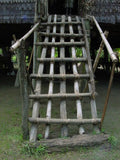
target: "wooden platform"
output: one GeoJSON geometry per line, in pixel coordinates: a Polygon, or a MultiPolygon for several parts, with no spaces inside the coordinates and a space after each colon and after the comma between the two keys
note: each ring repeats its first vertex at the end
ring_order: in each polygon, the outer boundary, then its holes
{"type": "Polygon", "coordinates": [[[77,135],[72,137],[62,138],[53,139],[41,140],[34,143],[30,143],[31,145],[31,147],[39,147],[41,145],[46,147],[46,152],[55,152],[66,151],[73,150],[77,147],[89,147],[97,145],[100,145],[108,141],[109,135],[107,134],[103,134],[91,135],[85,134],[83,135],[77,135]]]}

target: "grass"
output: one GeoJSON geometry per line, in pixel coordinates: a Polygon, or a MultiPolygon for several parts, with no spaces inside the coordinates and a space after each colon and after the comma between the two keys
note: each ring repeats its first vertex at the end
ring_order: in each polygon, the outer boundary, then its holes
{"type": "MultiPolygon", "coordinates": [[[[120,131],[119,127],[120,121],[119,117],[120,113],[120,109],[119,107],[120,101],[118,96],[120,91],[119,81],[116,80],[113,85],[110,102],[109,102],[107,111],[106,116],[103,127],[103,132],[107,132],[111,135],[109,139],[110,144],[103,145],[90,148],[77,148],[76,151],[59,153],[54,153],[50,154],[46,153],[46,147],[42,146],[40,146],[36,149],[31,150],[29,145],[27,141],[23,141],[22,137],[21,124],[21,105],[22,107],[20,93],[19,89],[14,88],[13,86],[14,82],[13,78],[8,77],[4,77],[0,84],[0,139],[0,160],[24,160],[22,159],[31,160],[107,160],[105,159],[114,160],[120,160],[120,131]]],[[[107,88],[107,83],[106,81],[102,79],[98,81],[97,86],[97,90],[99,94],[97,98],[97,104],[99,115],[101,115],[102,109],[104,103],[105,95],[107,88]]],[[[38,135],[40,140],[43,138],[43,135],[42,133],[38,135]]]]}

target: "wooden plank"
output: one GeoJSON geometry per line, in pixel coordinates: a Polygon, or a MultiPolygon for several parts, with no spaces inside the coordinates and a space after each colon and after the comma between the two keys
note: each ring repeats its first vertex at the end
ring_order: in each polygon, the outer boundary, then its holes
{"type": "Polygon", "coordinates": [[[54,42],[56,43],[50,42],[36,42],[38,43],[34,43],[39,46],[40,45],[44,47],[45,46],[52,46],[56,47],[59,46],[57,47],[62,46],[83,46],[86,44],[83,42],[73,42],[75,43],[71,42],[62,42],[64,43],[58,42],[54,42]]]}
{"type": "MultiPolygon", "coordinates": [[[[37,125],[36,124],[32,124],[30,132],[30,142],[35,142],[37,138],[37,125]]],[[[35,118],[39,116],[39,111],[40,105],[39,101],[35,100],[37,101],[34,101],[33,105],[32,118],[35,118]]],[[[41,80],[37,80],[36,84],[36,88],[35,89],[36,95],[41,93],[41,80]]],[[[41,74],[43,73],[44,64],[40,64],[38,69],[38,73],[41,74]]],[[[44,58],[46,57],[47,48],[43,48],[42,50],[42,54],[41,57],[44,58]]],[[[50,27],[47,27],[47,28],[46,32],[49,33],[50,31],[50,27]]],[[[48,42],[49,40],[49,39],[47,36],[45,39],[45,42],[48,42]]],[[[51,20],[51,16],[49,16],[48,19],[49,23],[51,20]]]]}
{"type": "Polygon", "coordinates": [[[50,95],[46,94],[42,94],[30,95],[29,98],[32,99],[38,100],[43,99],[48,99],[55,98],[53,99],[58,98],[64,98],[62,99],[70,98],[68,99],[73,98],[79,99],[78,98],[80,99],[82,97],[89,97],[93,94],[89,93],[79,93],[73,94],[75,93],[71,94],[73,93],[65,94],[66,93],[62,94],[58,93],[59,94],[52,94],[50,95]]]}
{"type": "MultiPolygon", "coordinates": [[[[51,112],[52,104],[52,100],[49,99],[48,102],[47,106],[47,110],[46,115],[47,119],[50,119],[51,117],[51,112]]],[[[53,87],[54,85],[53,80],[50,80],[49,85],[48,95],[51,94],[53,94],[53,87]]],[[[54,64],[52,61],[50,64],[50,74],[48,75],[53,76],[54,74],[54,64]]],[[[50,127],[47,123],[45,131],[45,138],[48,138],[49,136],[49,131],[50,127]]],[[[55,47],[52,47],[51,50],[51,58],[54,58],[55,56],[55,47]]],[[[56,33],[56,25],[54,25],[53,28],[53,33],[56,33]]],[[[55,14],[54,18],[54,22],[58,21],[57,20],[57,16],[55,14]]],[[[52,40],[53,43],[55,43],[55,37],[53,37],[52,40]]]]}
{"type": "MultiPolygon", "coordinates": [[[[67,119],[67,115],[66,104],[66,100],[61,100],[60,105],[60,115],[61,119],[67,119]]],[[[61,80],[60,87],[60,93],[62,94],[66,93],[66,82],[64,78],[62,82],[61,80]]],[[[68,136],[68,129],[66,125],[62,125],[61,132],[61,137],[65,137],[68,136]]],[[[60,33],[63,34],[64,34],[65,30],[65,25],[64,27],[65,20],[65,16],[62,16],[62,24],[60,28],[60,33]]],[[[60,65],[60,73],[61,75],[65,74],[64,75],[66,74],[65,65],[66,64],[62,63],[60,65]]],[[[63,58],[64,60],[65,56],[65,48],[61,47],[60,50],[60,58],[63,58]]],[[[62,43],[64,43],[64,39],[62,36],[60,39],[61,44],[62,43]]]]}
{"type": "MultiPolygon", "coordinates": [[[[78,99],[76,100],[77,112],[77,118],[81,120],[83,118],[82,113],[82,105],[80,99],[78,99]]],[[[75,94],[79,94],[79,84],[78,80],[75,80],[74,83],[74,90],[75,94]]],[[[72,58],[76,58],[76,52],[75,47],[72,47],[71,50],[72,54],[72,58]]],[[[78,74],[77,67],[77,66],[74,62],[72,68],[73,66],[73,74],[78,74]]],[[[79,129],[79,134],[83,134],[85,132],[83,127],[81,125],[79,129]]],[[[73,26],[71,25],[69,25],[69,30],[70,34],[73,34],[73,26]]],[[[75,43],[74,39],[71,38],[70,42],[73,43],[75,43]]],[[[68,17],[68,22],[71,22],[71,17],[68,17]]]]}
{"type": "Polygon", "coordinates": [[[96,119],[98,118],[94,119],[59,119],[51,118],[53,119],[41,118],[29,118],[29,121],[32,123],[40,123],[55,124],[79,124],[77,125],[84,124],[97,124],[101,122],[101,119],[96,119]]]}

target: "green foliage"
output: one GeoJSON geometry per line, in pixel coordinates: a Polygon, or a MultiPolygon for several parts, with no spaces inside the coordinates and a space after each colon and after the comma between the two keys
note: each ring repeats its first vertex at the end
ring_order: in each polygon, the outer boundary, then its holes
{"type": "Polygon", "coordinates": [[[108,138],[108,142],[112,145],[111,146],[115,147],[117,145],[118,141],[116,137],[115,136],[111,136],[108,138]]]}
{"type": "Polygon", "coordinates": [[[38,134],[38,140],[42,139],[43,137],[43,135],[42,134],[38,134]]]}
{"type": "Polygon", "coordinates": [[[82,57],[82,49],[80,48],[76,48],[76,57],[82,57]]]}
{"type": "Polygon", "coordinates": [[[37,147],[32,147],[27,143],[23,145],[21,152],[26,155],[33,156],[31,155],[36,155],[36,156],[44,154],[46,151],[46,147],[42,145],[40,145],[36,148],[37,147]]]}
{"type": "Polygon", "coordinates": [[[17,61],[17,59],[16,55],[14,55],[11,57],[11,61],[14,63],[18,62],[17,61]]]}
{"type": "Polygon", "coordinates": [[[58,48],[55,48],[55,58],[58,58],[58,48]]]}

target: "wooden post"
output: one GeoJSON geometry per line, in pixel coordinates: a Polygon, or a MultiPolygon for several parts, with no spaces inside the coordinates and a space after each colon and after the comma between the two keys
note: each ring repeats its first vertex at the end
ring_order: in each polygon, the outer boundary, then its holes
{"type": "Polygon", "coordinates": [[[22,106],[23,104],[22,111],[22,125],[23,139],[25,139],[25,141],[28,137],[29,132],[28,123],[28,110],[29,106],[28,101],[28,90],[27,75],[26,70],[25,55],[25,46],[24,41],[22,41],[20,49],[20,65],[19,69],[20,73],[20,84],[21,88],[22,100],[22,106]]]}
{"type": "Polygon", "coordinates": [[[104,107],[102,117],[101,119],[100,130],[102,127],[105,116],[107,108],[108,103],[111,90],[113,80],[115,69],[116,63],[113,63],[111,74],[108,88],[106,99],[104,107]]]}

